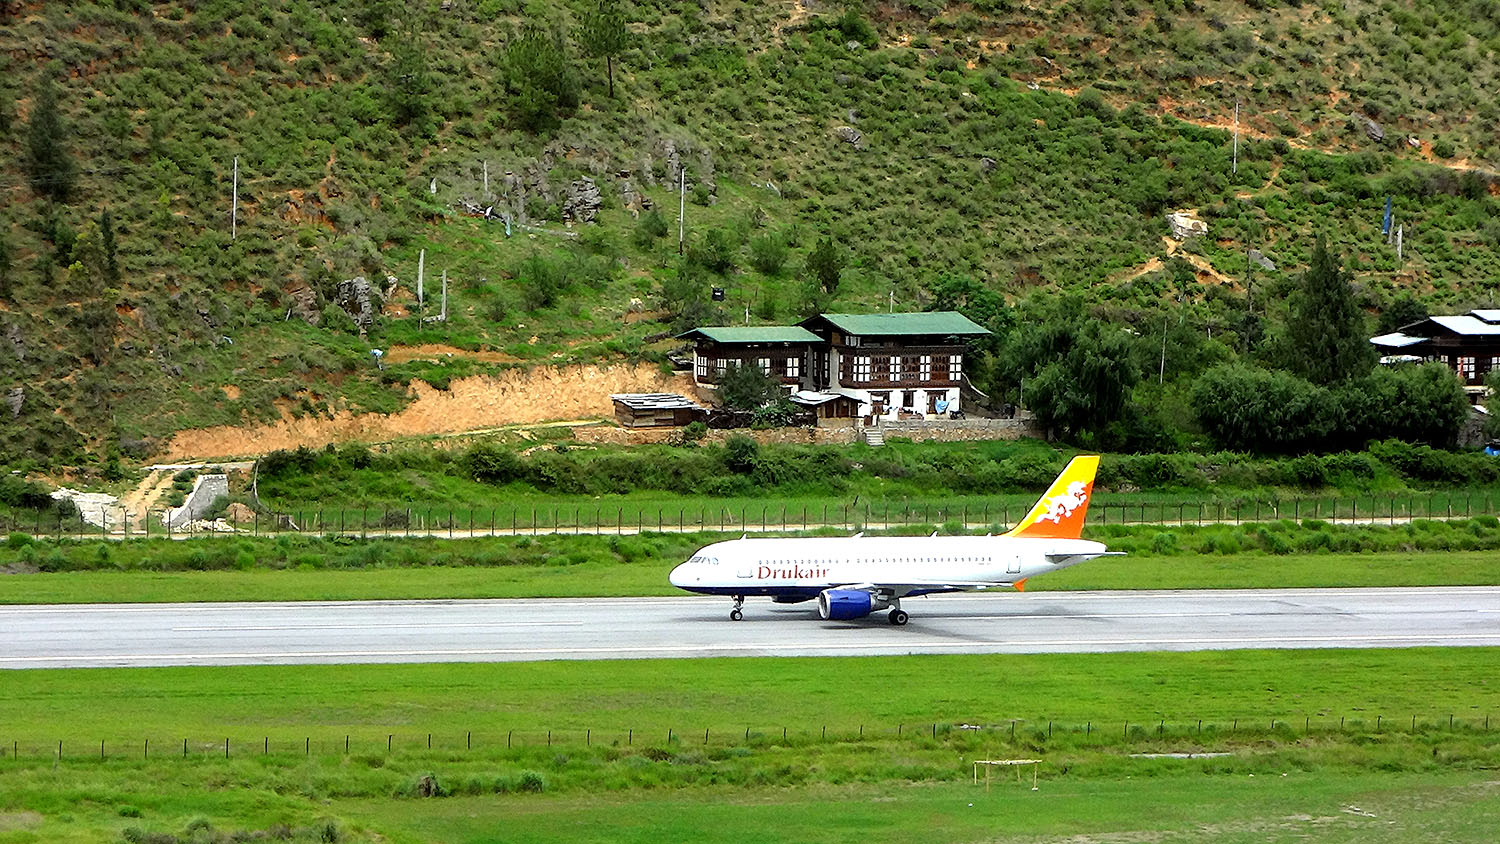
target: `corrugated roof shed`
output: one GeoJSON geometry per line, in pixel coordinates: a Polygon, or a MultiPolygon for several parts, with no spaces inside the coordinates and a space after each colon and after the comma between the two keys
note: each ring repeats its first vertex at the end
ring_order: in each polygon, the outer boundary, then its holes
{"type": "Polygon", "coordinates": [[[699,409],[698,405],[680,394],[611,394],[610,399],[634,410],[667,409],[699,409]]]}
{"type": "Polygon", "coordinates": [[[965,336],[976,336],[990,334],[988,330],[955,311],[936,312],[871,314],[822,314],[804,321],[803,325],[819,320],[825,321],[847,334],[862,336],[960,335],[965,336]]]}
{"type": "Polygon", "coordinates": [[[694,328],[676,336],[680,339],[701,337],[717,343],[726,344],[797,343],[814,343],[821,342],[821,338],[801,326],[713,326],[694,328]]]}

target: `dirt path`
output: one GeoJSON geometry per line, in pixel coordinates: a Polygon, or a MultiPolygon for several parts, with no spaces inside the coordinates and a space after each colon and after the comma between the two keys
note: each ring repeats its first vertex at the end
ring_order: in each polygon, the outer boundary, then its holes
{"type": "Polygon", "coordinates": [[[540,367],[455,380],[445,392],[419,382],[412,382],[413,403],[395,414],[354,414],[342,410],[331,418],[312,416],[293,418],[286,416],[271,424],[244,427],[228,426],[178,431],[161,457],[164,461],[200,458],[258,455],[274,450],[349,441],[381,441],[410,437],[461,433],[515,424],[613,416],[610,393],[635,392],[668,392],[694,395],[691,375],[665,374],[655,365],[540,367]]]}
{"type": "Polygon", "coordinates": [[[121,498],[120,505],[124,513],[129,515],[133,526],[138,526],[143,519],[148,517],[149,512],[165,492],[171,488],[175,472],[163,469],[150,471],[137,487],[121,498]]]}
{"type": "Polygon", "coordinates": [[[386,350],[384,358],[388,363],[398,363],[414,360],[438,361],[458,358],[493,363],[511,363],[520,362],[520,358],[497,351],[470,351],[451,346],[436,344],[423,344],[414,346],[396,346],[386,350]]]}

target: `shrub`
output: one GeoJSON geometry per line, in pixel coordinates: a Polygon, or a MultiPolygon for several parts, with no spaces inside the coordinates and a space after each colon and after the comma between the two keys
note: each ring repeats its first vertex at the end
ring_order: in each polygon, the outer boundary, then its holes
{"type": "Polygon", "coordinates": [[[633,240],[640,248],[648,248],[657,240],[666,236],[669,230],[668,223],[658,210],[652,209],[641,216],[636,226],[633,240]]]}
{"type": "Polygon", "coordinates": [[[788,256],[789,249],[782,235],[771,233],[750,240],[750,263],[758,271],[768,276],[774,276],[780,273],[788,256]]]}
{"type": "Polygon", "coordinates": [[[516,783],[516,790],[521,792],[534,793],[541,793],[545,791],[546,787],[546,781],[542,774],[530,770],[522,772],[516,783]]]}

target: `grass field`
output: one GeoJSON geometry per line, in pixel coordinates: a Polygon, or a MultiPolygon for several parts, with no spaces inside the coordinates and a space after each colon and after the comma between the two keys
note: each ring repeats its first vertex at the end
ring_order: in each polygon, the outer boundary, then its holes
{"type": "MultiPolygon", "coordinates": [[[[348,600],[646,596],[684,594],[667,584],[667,573],[695,549],[722,536],[669,537],[661,551],[629,560],[591,556],[576,549],[592,544],[607,545],[607,538],[560,538],[541,559],[509,563],[483,561],[502,540],[463,540],[442,544],[442,563],[395,564],[343,569],[249,567],[245,570],[165,571],[108,569],[0,575],[0,604],[126,602],[348,600]]],[[[1257,551],[1224,554],[1164,555],[1145,550],[1123,557],[1105,558],[1031,581],[1029,590],[1260,588],[1468,585],[1500,585],[1500,559],[1493,551],[1308,553],[1278,555],[1257,551]]],[[[406,544],[399,540],[369,540],[366,544],[406,544]]],[[[222,539],[192,540],[216,548],[222,539]]],[[[153,543],[172,551],[179,544],[153,543]]]]}
{"type": "Polygon", "coordinates": [[[1494,649],[1397,650],[675,661],[461,665],[263,667],[11,672],[0,690],[0,730],[14,743],[0,762],[0,842],[108,840],[125,828],[177,834],[222,830],[296,830],[316,841],[331,822],[335,840],[474,841],[847,840],[851,833],[879,840],[1031,840],[1066,834],[1130,833],[1144,840],[1189,839],[1213,830],[1217,840],[1423,840],[1423,830],[1456,841],[1482,841],[1500,810],[1492,769],[1500,760],[1500,721],[1486,731],[1483,714],[1500,704],[1494,649]],[[1044,759],[1039,793],[1001,776],[990,793],[969,783],[973,758],[1044,759]],[[1213,750],[1230,756],[1192,759],[1138,758],[1130,754],[1213,750]]]}

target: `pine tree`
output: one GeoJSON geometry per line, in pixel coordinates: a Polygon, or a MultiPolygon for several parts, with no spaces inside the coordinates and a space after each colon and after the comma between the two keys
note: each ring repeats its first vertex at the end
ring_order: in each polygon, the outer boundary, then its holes
{"type": "Polygon", "coordinates": [[[614,98],[613,75],[613,60],[627,47],[629,36],[625,16],[619,0],[597,0],[596,5],[584,15],[580,33],[580,39],[586,53],[591,56],[605,59],[607,72],[609,97],[614,98]]]}
{"type": "Polygon", "coordinates": [[[392,48],[392,60],[387,69],[388,96],[393,117],[399,125],[419,125],[427,112],[426,98],[432,88],[425,49],[422,43],[422,29],[416,17],[412,17],[396,38],[392,48]]]}
{"type": "Polygon", "coordinates": [[[1330,253],[1321,235],[1316,244],[1309,268],[1302,278],[1288,318],[1286,340],[1286,367],[1314,383],[1327,385],[1366,375],[1374,362],[1373,348],[1369,343],[1364,317],[1355,300],[1348,273],[1344,271],[1340,260],[1330,253]]]}
{"type": "Polygon", "coordinates": [[[831,238],[825,238],[819,241],[807,260],[807,271],[816,281],[823,292],[829,295],[835,294],[839,285],[844,264],[844,257],[831,238]]]}
{"type": "Polygon", "coordinates": [[[59,202],[65,202],[73,190],[78,168],[65,147],[66,132],[58,110],[58,93],[56,82],[45,75],[30,118],[27,148],[29,180],[34,191],[40,196],[45,196],[59,202]]]}
{"type": "Polygon", "coordinates": [[[526,24],[520,34],[507,45],[504,58],[506,82],[510,95],[510,106],[522,127],[532,132],[545,132],[557,127],[560,113],[571,112],[579,103],[579,81],[566,52],[562,34],[542,24],[532,22],[526,24]]]}

